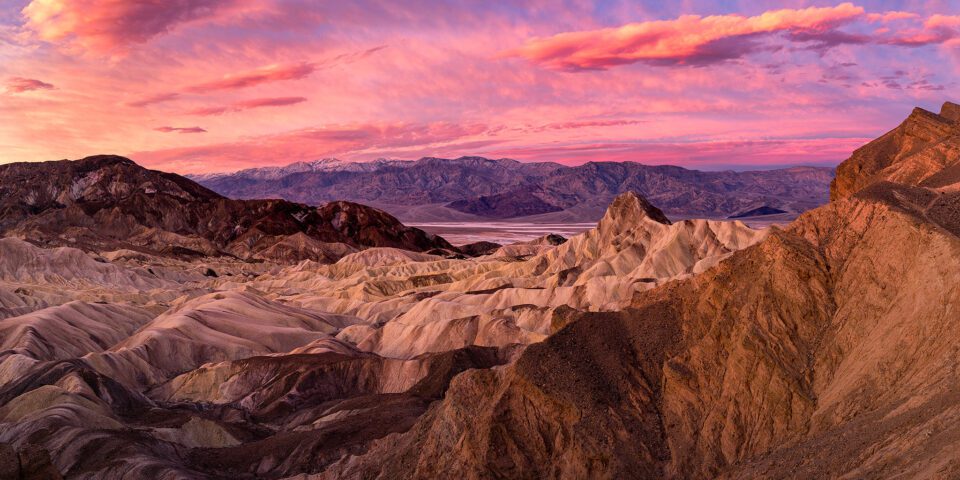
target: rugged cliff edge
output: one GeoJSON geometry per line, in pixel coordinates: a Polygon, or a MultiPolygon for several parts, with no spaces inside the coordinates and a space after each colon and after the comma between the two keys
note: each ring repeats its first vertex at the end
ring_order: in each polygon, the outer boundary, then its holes
{"type": "Polygon", "coordinates": [[[960,476],[960,394],[956,388],[960,363],[955,346],[960,340],[960,228],[960,188],[950,173],[960,152],[953,143],[957,106],[946,104],[941,115],[916,110],[901,127],[859,150],[839,168],[832,203],[803,215],[787,229],[775,229],[765,241],[738,252],[700,275],[639,293],[628,308],[617,312],[581,312],[556,334],[526,349],[514,364],[498,370],[467,372],[455,379],[443,402],[434,406],[409,432],[385,437],[363,456],[347,457],[326,471],[322,478],[434,478],[439,475],[467,478],[951,478],[960,476]]]}

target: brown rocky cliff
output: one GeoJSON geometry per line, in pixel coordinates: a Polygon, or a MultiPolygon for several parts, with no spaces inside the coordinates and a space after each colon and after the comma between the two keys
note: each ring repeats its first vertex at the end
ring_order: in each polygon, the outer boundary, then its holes
{"type": "MultiPolygon", "coordinates": [[[[764,242],[740,251],[702,274],[637,294],[631,308],[618,312],[576,314],[554,335],[526,350],[515,363],[499,370],[466,372],[455,379],[443,402],[433,407],[408,433],[387,437],[362,456],[341,461],[326,471],[324,478],[433,478],[441,473],[464,478],[960,478],[960,394],[956,393],[960,312],[960,192],[912,186],[945,171],[957,150],[951,142],[954,106],[947,105],[943,116],[917,110],[901,127],[863,148],[843,165],[842,192],[831,204],[807,213],[785,230],[775,229],[764,242]]],[[[621,215],[624,224],[639,215],[621,215]]]]}
{"type": "Polygon", "coordinates": [[[795,226],[733,256],[719,266],[689,280],[670,283],[638,296],[632,308],[618,313],[585,313],[542,343],[530,346],[514,364],[502,370],[468,372],[456,378],[442,403],[430,410],[410,432],[385,439],[365,456],[333,466],[327,478],[433,478],[442,472],[464,478],[710,478],[727,474],[734,478],[889,477],[902,472],[906,478],[925,478],[927,464],[945,479],[960,473],[949,448],[960,448],[960,429],[937,423],[960,415],[960,396],[946,400],[935,394],[952,390],[960,361],[954,354],[960,294],[953,286],[960,283],[960,237],[883,200],[859,199],[841,200],[802,217],[795,226]],[[845,432],[855,424],[862,430],[854,444],[845,432]],[[922,434],[932,427],[950,437],[922,434]],[[839,458],[830,454],[839,448],[847,453],[839,458]],[[886,445],[913,445],[881,450],[886,445]]]}
{"type": "Polygon", "coordinates": [[[852,156],[837,167],[836,175],[831,184],[831,200],[848,197],[872,183],[883,180],[916,185],[945,168],[960,162],[960,126],[957,122],[960,117],[960,106],[946,101],[939,115],[916,107],[908,118],[896,128],[855,151],[852,156]]]}

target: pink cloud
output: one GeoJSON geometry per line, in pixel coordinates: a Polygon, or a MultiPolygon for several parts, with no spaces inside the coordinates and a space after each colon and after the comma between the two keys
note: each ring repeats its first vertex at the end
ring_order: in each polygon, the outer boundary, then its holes
{"type": "Polygon", "coordinates": [[[208,116],[229,113],[238,112],[251,109],[266,107],[286,106],[306,102],[308,98],[302,97],[278,97],[274,98],[262,98],[243,101],[226,106],[200,108],[187,112],[188,115],[208,116]]]}
{"type": "Polygon", "coordinates": [[[723,15],[709,16],[685,15],[673,20],[632,23],[620,27],[564,33],[544,38],[534,38],[518,49],[505,53],[512,56],[519,56],[551,69],[566,70],[590,70],[605,69],[612,66],[640,62],[649,62],[659,64],[695,64],[710,63],[739,57],[754,50],[757,46],[748,39],[753,36],[778,32],[824,32],[862,16],[865,10],[848,2],[834,7],[777,10],[765,12],[759,16],[723,15]]]}
{"type": "Polygon", "coordinates": [[[621,126],[636,125],[648,122],[644,120],[636,120],[619,119],[615,120],[604,120],[582,121],[575,121],[551,123],[538,128],[538,130],[559,130],[574,129],[596,127],[606,127],[621,126]]]}
{"type": "Polygon", "coordinates": [[[155,131],[167,133],[177,132],[178,133],[204,133],[208,131],[200,127],[178,127],[162,126],[154,129],[155,131]]]}
{"type": "Polygon", "coordinates": [[[223,90],[241,89],[265,83],[287,80],[295,80],[307,77],[317,69],[316,64],[307,62],[283,65],[277,64],[264,67],[247,72],[225,76],[221,79],[203,83],[188,87],[187,90],[194,93],[206,93],[223,90]]]}
{"type": "Polygon", "coordinates": [[[488,130],[487,125],[477,124],[463,125],[443,122],[424,124],[391,123],[381,124],[332,125],[246,139],[237,142],[134,153],[131,157],[147,166],[185,173],[200,173],[212,171],[223,171],[254,166],[283,165],[296,161],[343,155],[355,156],[364,152],[423,147],[434,145],[442,145],[480,135],[488,130]]]}
{"type": "Polygon", "coordinates": [[[36,33],[39,38],[52,43],[64,42],[78,45],[84,49],[101,53],[115,52],[126,48],[132,44],[144,43],[154,37],[169,32],[179,24],[212,16],[238,3],[238,0],[175,0],[153,1],[93,0],[32,0],[21,12],[27,20],[26,27],[36,33]]]}
{"type": "Polygon", "coordinates": [[[6,83],[7,91],[14,93],[20,93],[37,90],[46,90],[55,89],[54,85],[39,80],[19,77],[10,77],[6,83]]]}
{"type": "Polygon", "coordinates": [[[127,106],[136,107],[142,107],[174,100],[181,96],[177,93],[170,92],[172,93],[162,93],[148,96],[126,104],[127,106]]]}
{"type": "Polygon", "coordinates": [[[870,138],[819,138],[811,139],[734,140],[680,142],[603,142],[561,145],[550,145],[496,149],[485,152],[489,156],[535,161],[554,161],[565,164],[576,165],[591,161],[633,161],[655,165],[680,165],[692,168],[721,168],[754,166],[761,167],[788,164],[834,164],[849,156],[852,151],[871,140],[870,138]]]}
{"type": "Polygon", "coordinates": [[[946,28],[954,29],[960,27],[960,15],[954,16],[935,14],[930,17],[924,22],[924,26],[929,29],[946,28]]]}
{"type": "Polygon", "coordinates": [[[899,20],[915,19],[920,17],[920,15],[914,12],[896,11],[889,11],[882,13],[869,13],[866,15],[866,19],[871,22],[886,23],[899,20]]]}

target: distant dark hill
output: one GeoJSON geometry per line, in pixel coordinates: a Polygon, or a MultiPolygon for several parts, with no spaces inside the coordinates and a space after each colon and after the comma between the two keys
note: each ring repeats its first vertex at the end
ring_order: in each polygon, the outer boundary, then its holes
{"type": "Polygon", "coordinates": [[[206,175],[194,177],[203,185],[232,198],[278,197],[310,204],[320,204],[337,198],[379,206],[406,221],[449,219],[512,219],[535,216],[538,221],[562,218],[566,221],[597,221],[606,205],[618,194],[629,191],[640,193],[672,215],[722,218],[766,205],[795,215],[828,201],[831,168],[799,167],[775,170],[739,172],[732,171],[706,172],[671,166],[651,166],[630,162],[592,162],[574,167],[551,163],[524,163],[506,159],[493,160],[477,157],[463,157],[455,159],[424,158],[416,161],[380,161],[368,163],[353,163],[331,160],[294,164],[281,168],[252,169],[230,174],[206,175]]]}
{"type": "Polygon", "coordinates": [[[732,219],[771,215],[789,213],[785,211],[772,207],[766,206],[755,208],[727,217],[732,219]]]}
{"type": "Polygon", "coordinates": [[[452,202],[446,206],[458,211],[486,217],[499,218],[511,218],[535,215],[561,211],[565,209],[539,198],[537,194],[549,197],[542,192],[534,192],[529,189],[521,189],[512,191],[465,200],[459,200],[452,202]]]}
{"type": "Polygon", "coordinates": [[[246,259],[265,259],[334,261],[343,255],[367,247],[393,247],[419,251],[451,247],[444,239],[407,227],[385,212],[359,204],[338,201],[315,207],[279,200],[230,200],[182,176],[145,169],[127,158],[115,156],[94,156],[75,161],[57,161],[37,163],[17,163],[0,166],[0,235],[20,237],[40,245],[66,245],[95,250],[127,248],[174,256],[207,255],[230,255],[246,259]]]}

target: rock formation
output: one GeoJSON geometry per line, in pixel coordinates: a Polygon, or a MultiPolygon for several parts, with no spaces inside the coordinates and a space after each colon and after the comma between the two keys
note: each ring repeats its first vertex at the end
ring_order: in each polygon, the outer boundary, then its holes
{"type": "Polygon", "coordinates": [[[452,247],[442,239],[403,225],[390,215],[372,208],[347,202],[330,202],[318,208],[277,200],[229,200],[181,176],[144,169],[126,158],[112,156],[95,156],[76,161],[7,164],[0,166],[0,234],[23,238],[40,245],[75,246],[89,250],[128,248],[163,255],[183,257],[230,255],[246,259],[291,261],[309,259],[331,262],[358,249],[375,246],[404,248],[418,251],[452,247]]]}
{"type": "MultiPolygon", "coordinates": [[[[116,235],[142,223],[222,250],[237,247],[203,222],[150,217],[167,205],[215,204],[225,214],[229,201],[172,175],[139,172],[130,163],[107,161],[108,167],[142,175],[173,193],[151,194],[98,177],[69,192],[54,187],[23,205],[5,205],[7,232],[40,232],[39,247],[14,238],[0,239],[0,474],[15,478],[393,479],[464,478],[960,478],[960,337],[960,185],[952,134],[960,107],[948,103],[939,115],[917,111],[899,128],[859,150],[839,168],[832,202],[802,215],[787,227],[756,230],[736,221],[672,220],[644,196],[630,191],[615,197],[594,229],[568,239],[549,237],[456,257],[375,244],[401,238],[361,227],[390,222],[360,207],[341,205],[323,214],[282,249],[303,250],[334,230],[344,236],[341,257],[253,262],[231,256],[169,255],[116,235]],[[46,222],[50,215],[73,220],[65,230],[46,222]],[[84,249],[46,246],[64,243],[71,234],[84,249]],[[137,204],[144,214],[115,214],[137,204]],[[115,202],[106,211],[98,198],[115,202]]],[[[267,215],[262,232],[287,221],[267,215]]],[[[308,207],[263,201],[282,209],[308,207]]]]}
{"type": "MultiPolygon", "coordinates": [[[[615,313],[581,312],[559,332],[528,348],[505,370],[468,372],[455,380],[441,405],[430,410],[408,433],[385,438],[363,456],[344,459],[320,477],[431,478],[441,474],[466,478],[950,478],[960,475],[958,459],[960,398],[955,389],[960,362],[953,347],[958,329],[960,232],[952,222],[960,211],[955,183],[927,189],[917,185],[949,168],[949,162],[926,163],[931,170],[917,169],[917,158],[902,155],[883,162],[886,172],[911,172],[891,177],[908,183],[849,177],[849,172],[861,172],[875,179],[877,174],[850,166],[865,162],[862,148],[838,170],[839,191],[861,184],[867,187],[802,216],[786,230],[774,229],[765,241],[740,251],[700,275],[638,293],[627,308],[615,313]]],[[[891,141],[891,150],[907,150],[891,141]]]]}
{"type": "Polygon", "coordinates": [[[831,196],[833,200],[849,197],[866,186],[881,180],[910,185],[920,185],[927,181],[933,187],[954,183],[960,179],[960,126],[958,122],[959,105],[948,102],[943,105],[940,115],[916,107],[906,120],[894,129],[855,151],[852,156],[837,168],[837,175],[831,186],[831,196]]]}

